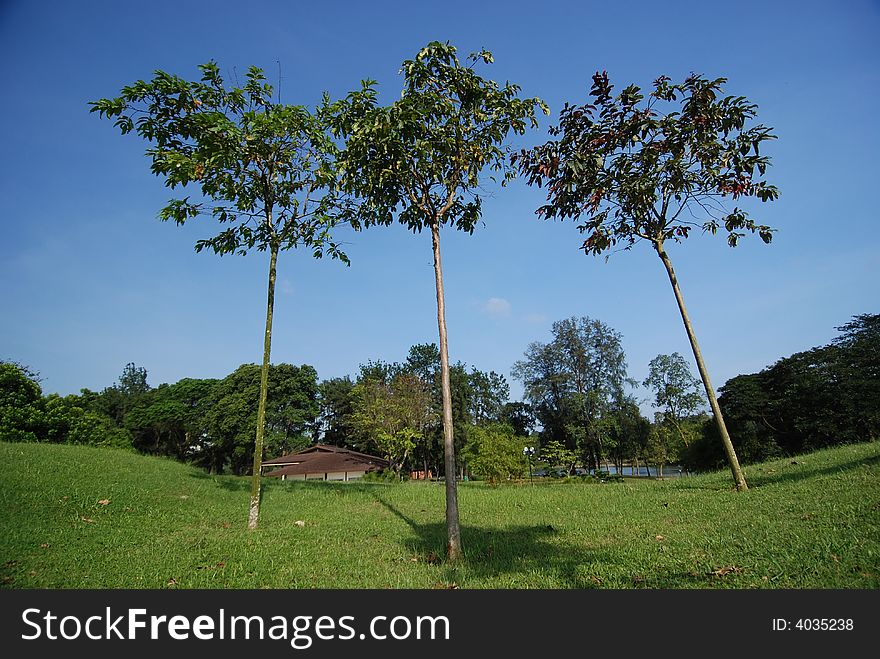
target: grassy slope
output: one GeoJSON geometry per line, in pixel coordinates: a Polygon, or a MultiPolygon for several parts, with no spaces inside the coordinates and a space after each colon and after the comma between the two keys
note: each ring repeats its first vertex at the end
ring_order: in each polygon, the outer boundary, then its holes
{"type": "Polygon", "coordinates": [[[745,468],[752,489],[742,494],[731,491],[729,473],[665,481],[630,481],[620,484],[545,484],[491,488],[474,482],[459,489],[466,560],[454,568],[438,560],[445,545],[443,488],[432,483],[384,484],[269,483],[266,491],[260,530],[251,534],[244,530],[250,481],[233,477],[212,477],[181,464],[107,449],[29,444],[0,444],[0,584],[15,588],[260,588],[423,588],[457,586],[468,588],[878,588],[880,580],[880,443],[840,448],[745,468]]]}

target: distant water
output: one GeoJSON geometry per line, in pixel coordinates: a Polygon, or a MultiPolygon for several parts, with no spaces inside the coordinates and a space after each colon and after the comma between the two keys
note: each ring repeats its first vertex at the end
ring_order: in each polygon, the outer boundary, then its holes
{"type": "MultiPolygon", "coordinates": [[[[653,465],[649,468],[641,464],[637,471],[631,466],[625,466],[619,474],[623,476],[652,477],[659,477],[659,470],[653,465]]],[[[678,477],[688,475],[680,465],[664,465],[662,472],[664,478],[678,477]]],[[[617,468],[613,465],[608,465],[608,472],[613,475],[617,474],[617,468]]]]}

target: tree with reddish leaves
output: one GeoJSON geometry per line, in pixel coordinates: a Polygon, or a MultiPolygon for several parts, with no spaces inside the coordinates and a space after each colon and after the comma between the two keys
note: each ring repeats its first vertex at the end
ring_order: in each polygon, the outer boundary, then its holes
{"type": "Polygon", "coordinates": [[[725,208],[725,200],[751,196],[767,202],[778,198],[778,190],[763,179],[770,158],[760,152],[763,142],[776,138],[767,126],[752,123],[757,107],[742,96],[723,96],[724,77],[712,80],[692,74],[680,84],[671,84],[670,77],[660,76],[646,97],[638,86],[630,85],[615,96],[606,71],[594,74],[590,103],[579,106],[565,105],[547,143],[519,153],[513,159],[530,184],[547,188],[546,202],[536,213],[546,219],[575,220],[585,237],[582,248],[587,254],[597,255],[619,249],[629,249],[638,242],[647,241],[659,256],[669,277],[738,491],[748,489],[717,402],[667,249],[667,242],[682,242],[695,229],[714,234],[724,231],[732,248],[746,233],[757,233],[765,243],[771,242],[773,229],[752,219],[746,210],[725,208]]]}

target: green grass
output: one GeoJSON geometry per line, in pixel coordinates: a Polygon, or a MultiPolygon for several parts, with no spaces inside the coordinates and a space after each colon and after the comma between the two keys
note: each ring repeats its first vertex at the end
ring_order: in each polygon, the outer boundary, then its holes
{"type": "Polygon", "coordinates": [[[299,483],[271,481],[266,487],[259,531],[245,531],[249,479],[213,476],[177,463],[110,449],[32,444],[0,444],[0,582],[4,588],[413,588],[763,588],[878,588],[880,579],[880,444],[875,442],[824,451],[746,468],[750,491],[732,492],[729,473],[662,481],[630,480],[620,483],[523,484],[495,488],[468,482],[459,487],[465,560],[456,566],[445,564],[444,489],[437,484],[299,483]]]}

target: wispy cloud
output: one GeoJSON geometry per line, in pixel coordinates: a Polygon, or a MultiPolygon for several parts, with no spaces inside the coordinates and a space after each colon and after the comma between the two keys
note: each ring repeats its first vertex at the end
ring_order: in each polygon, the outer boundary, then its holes
{"type": "Polygon", "coordinates": [[[510,302],[503,298],[493,297],[487,300],[483,306],[483,311],[491,316],[498,317],[506,317],[510,315],[511,310],[511,306],[510,302]]]}
{"type": "Polygon", "coordinates": [[[530,313],[523,316],[523,319],[527,322],[535,324],[538,324],[546,322],[547,318],[544,314],[536,313],[530,313]]]}

